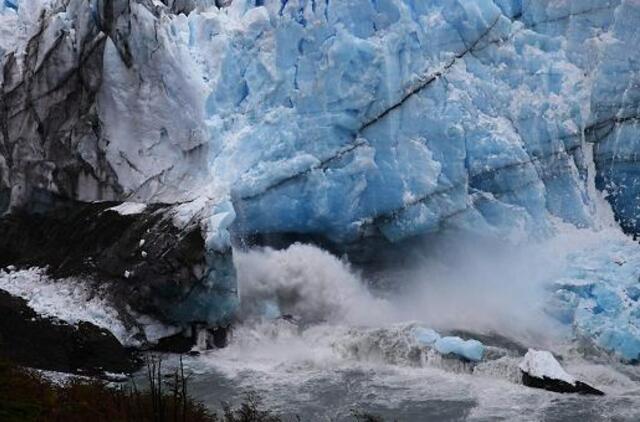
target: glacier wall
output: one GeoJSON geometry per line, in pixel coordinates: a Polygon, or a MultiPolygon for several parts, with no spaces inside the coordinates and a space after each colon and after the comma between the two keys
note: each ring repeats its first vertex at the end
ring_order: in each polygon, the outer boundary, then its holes
{"type": "Polygon", "coordinates": [[[522,239],[547,235],[557,218],[583,228],[597,225],[593,181],[606,194],[624,228],[634,233],[637,202],[634,165],[637,79],[637,2],[605,0],[572,2],[484,0],[455,2],[398,0],[292,1],[104,1],[63,3],[41,0],[34,2],[3,2],[1,17],[9,30],[2,34],[3,66],[4,153],[0,168],[5,208],[31,202],[34,190],[82,200],[126,199],[172,203],[205,196],[218,203],[232,202],[238,216],[231,231],[239,238],[276,234],[313,235],[343,245],[374,237],[391,242],[452,228],[522,239]],[[28,61],[41,50],[70,69],[39,66],[28,61]],[[89,42],[100,43],[91,61],[84,53],[89,42]],[[20,107],[26,99],[36,107],[20,107]],[[58,109],[72,110],[61,117],[58,109]]]}
{"type": "MultiPolygon", "coordinates": [[[[234,291],[230,247],[309,238],[348,250],[374,245],[382,255],[398,249],[397,244],[430,234],[460,231],[520,241],[545,238],[564,223],[583,228],[597,228],[603,224],[603,193],[622,227],[634,235],[640,229],[636,218],[640,195],[636,159],[638,139],[640,2],[636,0],[339,0],[67,0],[1,0],[0,9],[0,210],[44,210],[60,198],[83,201],[124,200],[167,203],[186,208],[206,229],[211,268],[203,282],[203,298],[223,279],[225,292],[234,291]]],[[[227,310],[236,302],[219,298],[227,310]]]]}
{"type": "Polygon", "coordinates": [[[581,227],[595,226],[595,190],[591,189],[588,172],[594,143],[598,188],[609,190],[604,179],[627,177],[623,193],[608,196],[620,218],[624,218],[626,207],[634,207],[632,181],[625,173],[605,169],[604,159],[612,154],[620,167],[624,150],[634,151],[632,141],[610,153],[599,128],[604,120],[622,131],[621,119],[608,120],[600,115],[613,90],[631,85],[611,75],[623,72],[631,79],[636,69],[631,62],[620,59],[614,72],[609,58],[637,36],[637,29],[629,24],[638,10],[637,2],[524,2],[460,1],[445,5],[438,1],[359,1],[339,2],[265,2],[261,8],[240,0],[222,12],[189,16],[192,48],[203,57],[205,72],[215,77],[205,106],[213,147],[212,170],[215,179],[227,182],[239,216],[234,230],[242,234],[290,233],[319,235],[342,244],[374,236],[393,242],[452,227],[519,238],[549,234],[555,217],[581,227]]]}

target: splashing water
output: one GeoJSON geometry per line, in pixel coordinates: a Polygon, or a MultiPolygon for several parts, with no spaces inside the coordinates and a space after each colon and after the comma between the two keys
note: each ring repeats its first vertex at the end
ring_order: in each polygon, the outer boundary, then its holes
{"type": "Polygon", "coordinates": [[[319,322],[374,325],[390,320],[392,311],[386,301],[374,297],[366,288],[361,279],[346,262],[339,260],[324,250],[308,245],[296,244],[283,251],[278,251],[269,248],[235,253],[242,307],[241,314],[247,317],[266,316],[277,317],[283,314],[293,315],[307,322],[319,322]]]}
{"type": "Polygon", "coordinates": [[[188,365],[196,374],[195,394],[215,406],[220,399],[235,401],[247,390],[261,392],[270,407],[286,415],[296,413],[311,419],[330,418],[349,421],[350,409],[357,407],[401,420],[430,419],[455,419],[484,420],[496,418],[541,419],[585,416],[600,417],[614,416],[626,421],[636,419],[640,396],[638,368],[589,360],[576,350],[571,327],[560,323],[546,312],[555,282],[579,267],[593,272],[602,262],[620,260],[624,253],[638,248],[615,228],[584,230],[563,226],[556,237],[534,245],[506,246],[487,241],[471,245],[468,239],[441,243],[438,253],[426,254],[406,268],[382,275],[402,287],[382,294],[348,263],[314,246],[295,244],[284,250],[261,248],[235,254],[241,297],[240,319],[227,348],[205,352],[201,357],[189,359],[188,365]],[[421,348],[414,334],[415,327],[432,327],[441,332],[464,329],[470,336],[498,334],[527,347],[544,347],[564,357],[563,365],[568,372],[605,390],[607,395],[597,407],[581,397],[564,397],[559,401],[552,393],[532,390],[520,385],[520,375],[517,369],[522,357],[513,349],[489,346],[489,353],[502,353],[501,357],[473,365],[421,348]]]}

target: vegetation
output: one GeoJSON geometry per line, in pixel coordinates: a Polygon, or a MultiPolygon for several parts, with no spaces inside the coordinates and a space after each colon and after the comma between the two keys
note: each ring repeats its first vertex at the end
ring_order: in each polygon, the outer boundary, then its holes
{"type": "MultiPolygon", "coordinates": [[[[222,402],[220,414],[212,413],[202,404],[188,397],[188,379],[181,364],[173,373],[163,373],[161,359],[149,357],[146,364],[148,387],[140,392],[134,382],[120,387],[98,379],[72,377],[68,382],[58,383],[52,381],[37,371],[24,368],[0,359],[0,422],[191,422],[281,422],[281,418],[264,409],[259,397],[254,394],[248,394],[244,402],[236,409],[222,402]]],[[[352,417],[356,422],[382,422],[382,418],[353,410],[352,417]]]]}
{"type": "Polygon", "coordinates": [[[0,361],[0,422],[86,422],[112,422],[116,421],[151,422],[276,422],[281,419],[260,408],[260,401],[255,395],[249,395],[246,400],[237,410],[223,404],[221,415],[211,413],[201,404],[188,397],[188,378],[184,374],[182,365],[173,373],[165,376],[162,372],[162,360],[150,358],[147,363],[147,373],[149,388],[140,392],[135,385],[114,386],[102,380],[72,378],[68,382],[60,383],[53,382],[36,371],[23,368],[6,361],[0,361]]]}

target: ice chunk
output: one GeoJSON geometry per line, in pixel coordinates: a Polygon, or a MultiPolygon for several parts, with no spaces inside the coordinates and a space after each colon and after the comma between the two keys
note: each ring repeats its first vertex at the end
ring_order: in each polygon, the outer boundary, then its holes
{"type": "Polygon", "coordinates": [[[208,249],[212,249],[218,251],[224,251],[229,249],[231,245],[231,240],[229,230],[229,226],[234,222],[236,215],[234,208],[231,202],[223,202],[215,207],[212,214],[207,221],[207,235],[206,244],[208,249]]]}
{"type": "Polygon", "coordinates": [[[472,339],[470,340],[463,340],[462,338],[455,336],[449,336],[445,337],[442,337],[436,340],[433,347],[440,353],[444,355],[449,354],[453,354],[472,361],[479,361],[482,359],[484,352],[484,345],[477,340],[472,339]]]}
{"type": "Polygon", "coordinates": [[[543,378],[545,377],[556,380],[561,380],[574,385],[576,380],[564,370],[552,354],[547,351],[540,351],[532,349],[529,349],[519,366],[522,371],[532,376],[539,378],[543,378]]]}
{"type": "Polygon", "coordinates": [[[437,332],[432,329],[420,327],[416,327],[411,331],[419,343],[426,345],[431,346],[438,340],[442,337],[437,332]]]}

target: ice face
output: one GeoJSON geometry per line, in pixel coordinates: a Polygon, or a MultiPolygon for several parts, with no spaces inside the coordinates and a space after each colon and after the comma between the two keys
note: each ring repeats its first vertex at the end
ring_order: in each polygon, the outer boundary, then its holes
{"type": "MultiPolygon", "coordinates": [[[[101,83],[94,105],[100,125],[99,140],[78,142],[78,153],[96,174],[69,175],[79,178],[71,194],[81,200],[125,198],[136,201],[182,201],[205,195],[220,203],[231,201],[237,216],[230,228],[238,236],[280,233],[316,235],[341,244],[376,236],[393,242],[453,227],[522,240],[551,233],[556,218],[584,228],[596,225],[589,170],[591,163],[598,188],[606,190],[617,214],[627,229],[633,229],[636,203],[634,187],[635,81],[633,46],[639,35],[633,20],[640,8],[634,1],[565,2],[489,0],[456,1],[444,8],[440,1],[390,0],[347,0],[339,2],[237,0],[233,2],[196,1],[136,2],[124,12],[117,2],[113,4],[114,19],[107,26],[101,4],[74,2],[48,13],[49,28],[41,42],[47,51],[57,29],[71,37],[94,25],[109,32],[103,51],[101,83]],[[588,154],[596,143],[594,160],[588,154]]],[[[16,5],[21,21],[3,26],[14,32],[51,2],[45,0],[16,5]]],[[[68,193],[52,171],[41,176],[54,192],[68,193]]],[[[15,2],[3,2],[2,17],[16,15],[15,2]]],[[[14,174],[12,185],[27,177],[20,168],[1,171],[14,174]]],[[[48,152],[36,150],[32,161],[48,152]]],[[[17,189],[10,202],[20,201],[17,189]]],[[[11,39],[17,51],[25,47],[11,39]]]]}
{"type": "MultiPolygon", "coordinates": [[[[548,236],[559,219],[579,227],[595,228],[601,223],[597,188],[604,190],[624,228],[634,231],[637,206],[635,153],[637,133],[637,66],[635,62],[639,3],[631,1],[548,2],[544,1],[459,1],[442,8],[441,2],[408,0],[320,2],[234,1],[230,8],[189,15],[189,47],[204,75],[207,91],[204,110],[211,141],[210,169],[215,180],[227,187],[237,214],[232,230],[236,235],[286,233],[318,235],[339,243],[348,243],[379,235],[391,243],[422,234],[456,228],[518,240],[548,236]]],[[[635,307],[621,291],[621,281],[602,282],[579,298],[570,288],[558,289],[562,311],[558,315],[584,337],[630,361],[637,358],[639,337],[634,320],[635,307]]],[[[460,341],[440,340],[443,350],[463,350],[460,341]]],[[[602,262],[603,272],[612,265],[602,262]]]]}
{"type": "Polygon", "coordinates": [[[239,233],[315,233],[339,242],[353,241],[375,232],[393,242],[450,226],[518,236],[549,232],[551,215],[585,228],[594,224],[593,201],[586,186],[585,131],[592,130],[593,113],[607,97],[599,87],[602,73],[608,74],[605,51],[614,37],[635,37],[635,32],[618,15],[635,12],[638,6],[631,2],[579,3],[460,1],[443,9],[440,2],[399,0],[375,2],[352,0],[325,4],[304,1],[266,2],[258,8],[251,2],[235,1],[230,9],[190,15],[191,48],[201,56],[211,84],[205,107],[214,151],[211,166],[217,180],[228,180],[238,215],[235,230],[239,233]]]}
{"type": "Polygon", "coordinates": [[[611,237],[605,243],[587,248],[570,256],[564,278],[558,280],[552,285],[553,299],[548,306],[549,312],[561,321],[574,327],[576,334],[603,349],[613,353],[625,361],[632,362],[640,359],[640,287],[638,281],[640,274],[640,255],[637,244],[627,239],[611,237]]]}

